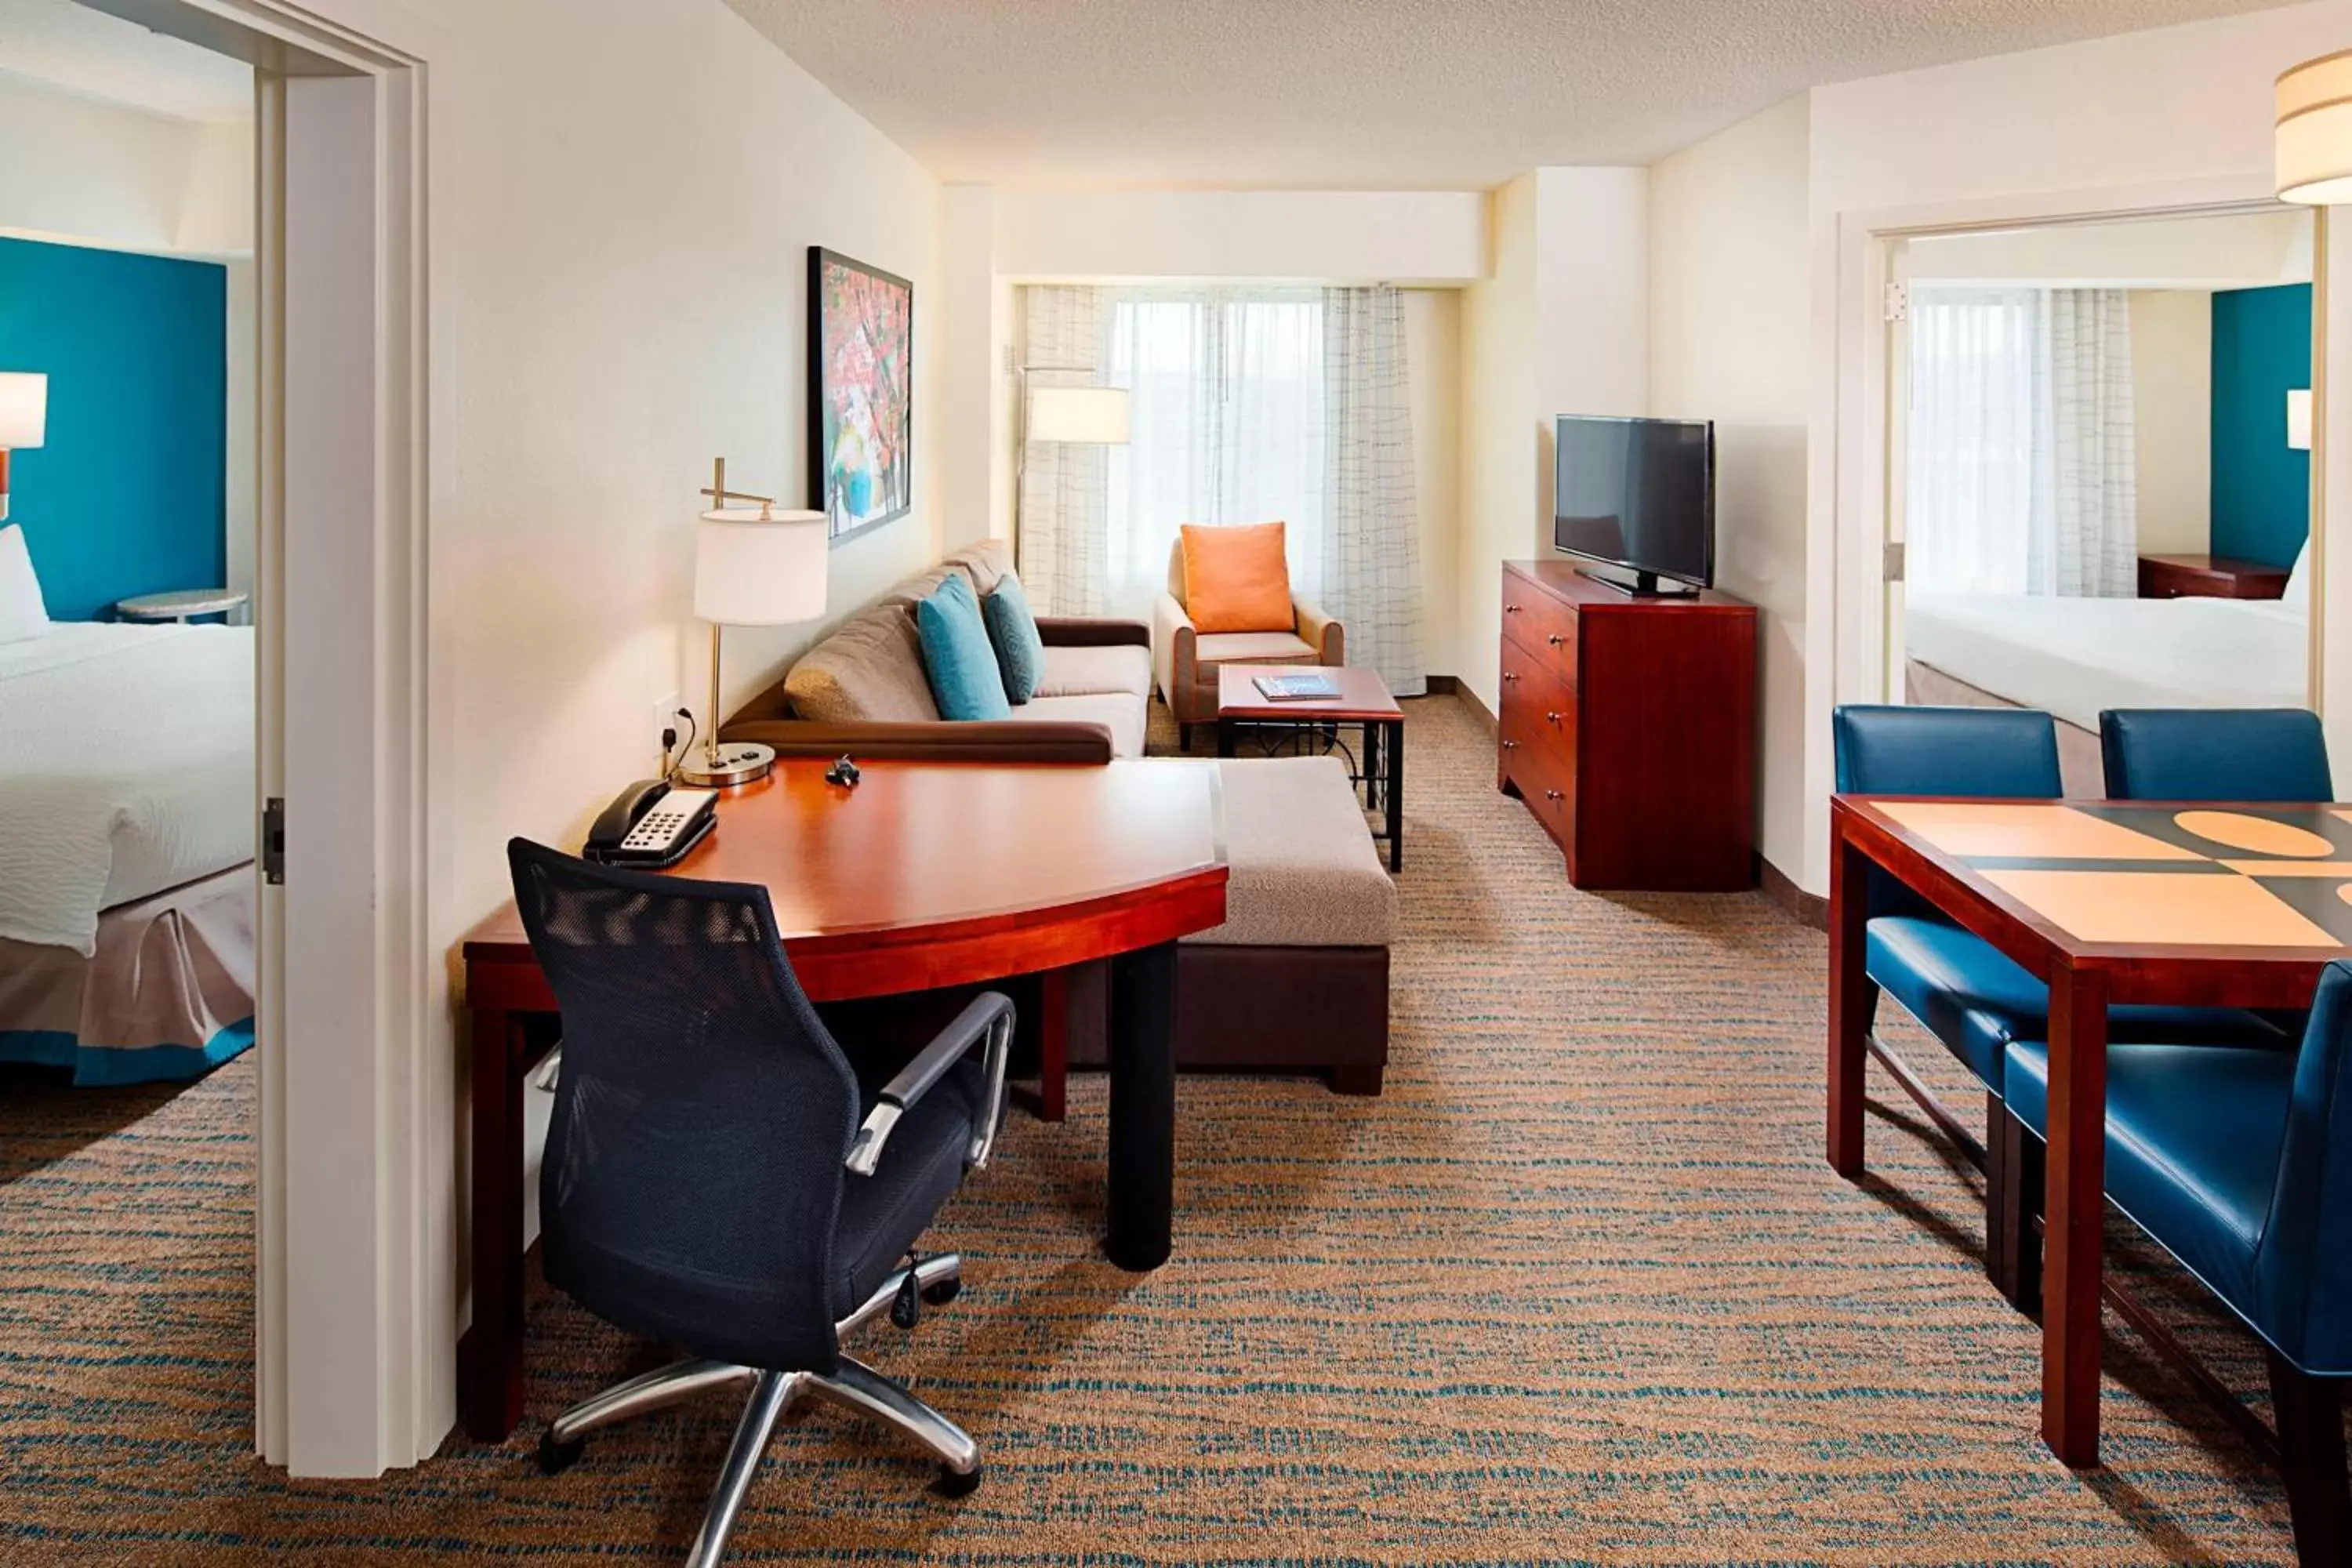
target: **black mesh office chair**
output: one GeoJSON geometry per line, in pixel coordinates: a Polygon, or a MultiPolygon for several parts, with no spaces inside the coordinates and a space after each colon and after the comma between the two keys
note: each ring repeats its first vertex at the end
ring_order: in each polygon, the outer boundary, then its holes
{"type": "Polygon", "coordinates": [[[887,1310],[909,1327],[922,1299],[942,1303],[960,1289],[960,1259],[951,1254],[917,1260],[910,1249],[968,1171],[986,1163],[1001,1121],[1013,1006],[998,994],[979,997],[895,1076],[845,1056],[801,989],[783,952],[766,889],[596,867],[518,838],[508,848],[521,920],[561,1010],[563,1038],[541,1190],[545,1276],[599,1318],[685,1351],[688,1358],[615,1386],[558,1416],[542,1439],[540,1463],[551,1473],[573,1462],[591,1430],[724,1387],[752,1391],[688,1563],[716,1564],[780,1415],[797,1398],[817,1396],[896,1426],[939,1457],[940,1491],[960,1497],[980,1482],[980,1452],[965,1431],[878,1373],[841,1352],[839,1338],[887,1310]]]}

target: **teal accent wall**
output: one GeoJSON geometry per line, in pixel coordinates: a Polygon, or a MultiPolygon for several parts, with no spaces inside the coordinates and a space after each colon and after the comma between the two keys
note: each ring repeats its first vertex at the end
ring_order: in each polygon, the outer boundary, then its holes
{"type": "Polygon", "coordinates": [[[2309,532],[2310,454],[2286,447],[2285,393],[2311,386],[2313,288],[2303,285],[2219,291],[2212,295],[2210,510],[2212,554],[2291,567],[2309,532]]]}
{"type": "Polygon", "coordinates": [[[49,377],[46,445],[12,455],[10,522],[21,524],[52,619],[106,619],[115,601],[140,594],[225,584],[226,276],[220,264],[0,238],[0,370],[42,372],[49,377]]]}

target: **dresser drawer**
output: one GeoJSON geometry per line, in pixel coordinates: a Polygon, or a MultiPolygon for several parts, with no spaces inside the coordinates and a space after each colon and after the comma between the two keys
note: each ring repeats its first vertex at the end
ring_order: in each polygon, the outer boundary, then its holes
{"type": "Polygon", "coordinates": [[[1503,574],[1502,627],[1505,639],[1537,656],[1561,679],[1572,687],[1576,679],[1577,645],[1575,611],[1507,568],[1503,574]]]}
{"type": "Polygon", "coordinates": [[[1564,851],[1573,839],[1575,777],[1572,710],[1550,709],[1523,703],[1507,707],[1499,741],[1504,752],[1500,772],[1516,786],[1522,799],[1564,851]]]}
{"type": "Polygon", "coordinates": [[[1571,743],[1574,731],[1574,692],[1555,674],[1555,661],[1537,655],[1507,640],[1501,647],[1501,716],[1507,730],[1514,721],[1528,721],[1535,726],[1524,739],[1538,739],[1547,736],[1561,743],[1571,743]]]}

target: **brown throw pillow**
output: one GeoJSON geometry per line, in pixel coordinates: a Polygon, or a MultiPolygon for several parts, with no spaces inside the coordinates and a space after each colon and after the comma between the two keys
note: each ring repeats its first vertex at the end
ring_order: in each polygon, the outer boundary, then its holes
{"type": "Polygon", "coordinates": [[[1183,525],[1181,532],[1188,616],[1199,634],[1290,631],[1295,626],[1285,547],[1286,523],[1276,522],[1217,528],[1183,525]]]}

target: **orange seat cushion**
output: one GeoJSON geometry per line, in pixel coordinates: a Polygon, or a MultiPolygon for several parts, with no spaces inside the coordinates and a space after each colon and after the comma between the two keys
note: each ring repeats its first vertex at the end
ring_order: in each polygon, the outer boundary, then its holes
{"type": "Polygon", "coordinates": [[[1295,624],[1285,549],[1286,523],[1276,522],[1227,527],[1182,526],[1181,536],[1187,614],[1199,634],[1289,631],[1295,624]]]}

